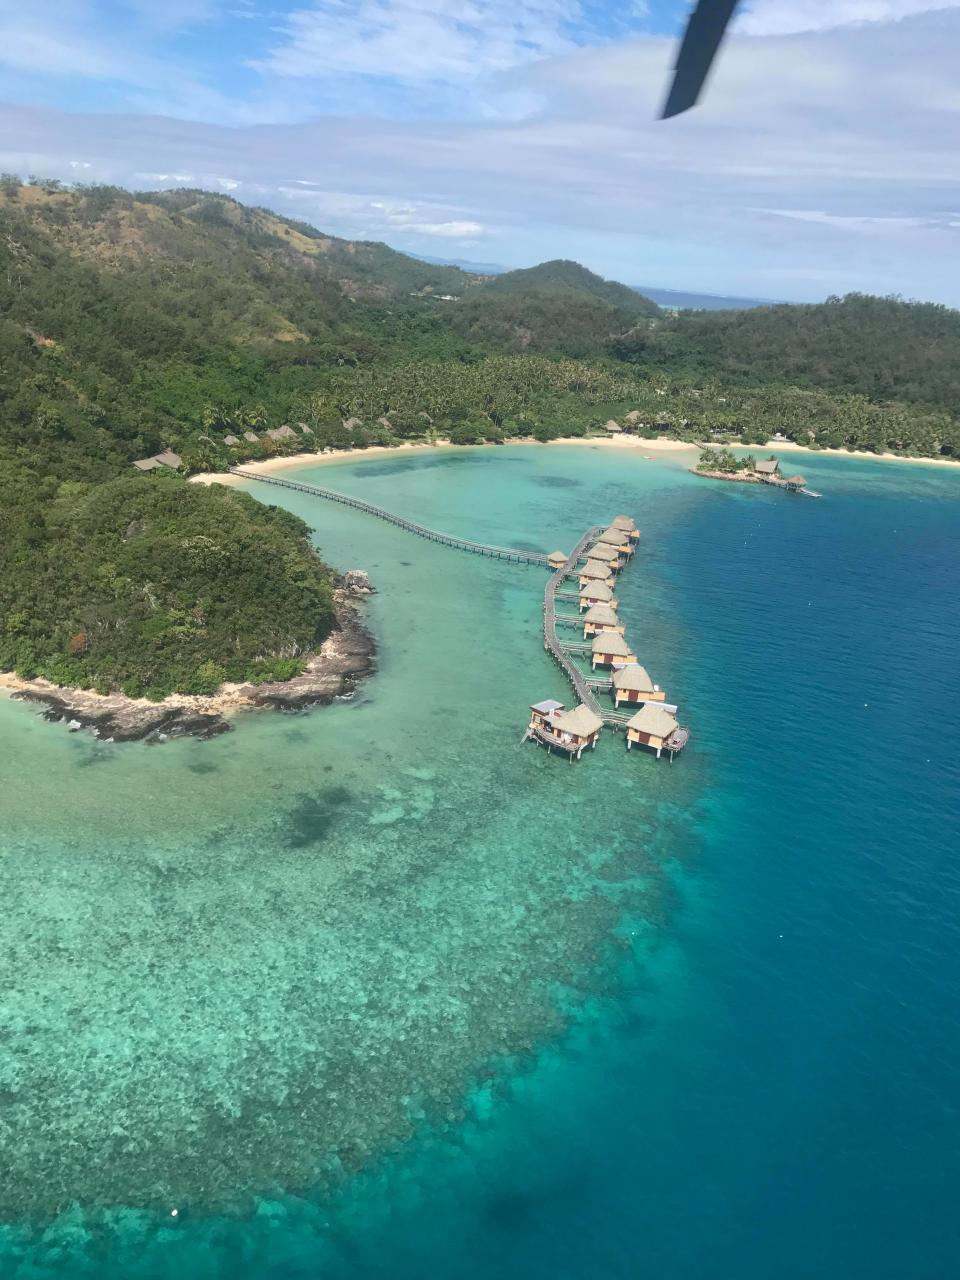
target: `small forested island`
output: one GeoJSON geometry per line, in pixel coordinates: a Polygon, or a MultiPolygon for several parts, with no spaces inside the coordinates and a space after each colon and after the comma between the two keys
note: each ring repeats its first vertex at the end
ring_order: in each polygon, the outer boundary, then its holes
{"type": "Polygon", "coordinates": [[[727,448],[704,447],[701,451],[699,462],[693,470],[695,474],[708,478],[769,485],[790,492],[808,492],[805,479],[800,473],[787,476],[781,474],[779,461],[772,453],[768,458],[758,460],[752,454],[740,458],[727,448]]]}
{"type": "Polygon", "coordinates": [[[960,460],[960,313],[938,306],[856,295],[818,305],[759,307],[745,312],[667,313],[635,291],[564,260],[492,276],[419,261],[377,243],[347,241],[219,194],[187,189],[141,193],[0,174],[0,673],[70,717],[78,699],[57,689],[172,709],[169,700],[219,697],[225,688],[276,690],[306,678],[338,636],[363,633],[335,573],[320,560],[301,520],[222,487],[188,485],[189,475],[302,452],[445,440],[459,444],[630,433],[649,438],[764,445],[775,433],[804,446],[960,460]]]}

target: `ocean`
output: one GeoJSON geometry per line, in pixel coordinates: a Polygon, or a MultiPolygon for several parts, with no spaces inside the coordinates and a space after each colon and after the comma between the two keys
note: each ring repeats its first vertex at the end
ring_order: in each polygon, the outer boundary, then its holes
{"type": "Polygon", "coordinates": [[[569,548],[588,525],[627,511],[643,530],[639,550],[617,583],[629,640],[693,733],[675,763],[632,751],[610,733],[575,766],[520,741],[531,701],[570,694],[541,644],[542,571],[459,554],[347,509],[259,483],[248,491],[301,513],[331,564],[367,569],[378,590],[367,611],[380,648],[379,671],[350,701],[297,717],[249,713],[222,739],[116,746],[45,723],[27,706],[0,699],[0,974],[0,1275],[21,1280],[84,1277],[131,1280],[545,1278],[942,1279],[960,1266],[960,881],[958,841],[960,473],[943,468],[809,456],[802,469],[823,500],[693,478],[679,461],[606,448],[522,446],[359,458],[298,473],[452,533],[513,546],[569,548]]]}

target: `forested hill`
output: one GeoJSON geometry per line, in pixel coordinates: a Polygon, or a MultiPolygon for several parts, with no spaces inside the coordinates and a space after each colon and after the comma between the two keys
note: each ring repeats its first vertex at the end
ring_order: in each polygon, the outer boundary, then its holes
{"type": "Polygon", "coordinates": [[[54,182],[21,183],[7,174],[0,186],[0,668],[153,694],[210,688],[222,674],[253,679],[293,670],[330,628],[330,575],[310,548],[305,525],[276,517],[240,494],[187,487],[183,474],[301,450],[444,438],[460,443],[587,434],[611,422],[626,430],[763,443],[777,430],[804,444],[960,457],[960,314],[937,307],[855,296],[817,306],[666,315],[634,291],[565,260],[491,277],[408,257],[382,244],[344,240],[223,196],[191,190],[138,194],[101,186],[67,191],[54,182]],[[137,473],[130,464],[161,452],[175,465],[163,475],[137,473]],[[277,567],[266,596],[257,585],[277,567]]]}
{"type": "Polygon", "coordinates": [[[938,305],[855,294],[814,305],[784,305],[725,312],[682,312],[657,353],[665,367],[697,377],[710,376],[754,385],[763,381],[856,393],[877,401],[896,400],[936,406],[960,415],[960,312],[938,305]]]}

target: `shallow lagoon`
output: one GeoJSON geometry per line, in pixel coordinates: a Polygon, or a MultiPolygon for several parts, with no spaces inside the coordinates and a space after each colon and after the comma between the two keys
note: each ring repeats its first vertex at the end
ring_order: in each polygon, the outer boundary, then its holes
{"type": "Polygon", "coordinates": [[[691,1278],[719,1257],[726,1273],[836,1274],[941,1274],[948,1244],[946,1180],[960,1168],[948,1104],[959,1042],[942,1002],[957,995],[956,881],[941,801],[957,791],[958,701],[951,656],[960,477],[921,468],[805,458],[822,502],[698,481],[676,464],[602,450],[516,448],[358,461],[315,469],[317,479],[444,529],[510,545],[569,546],[594,519],[631,510],[644,532],[640,554],[621,576],[622,610],[641,658],[679,703],[696,737],[676,766],[626,752],[612,735],[575,768],[519,742],[529,701],[567,693],[539,638],[542,574],[438,548],[364,516],[259,484],[251,491],[303,513],[331,563],[368,569],[381,591],[370,607],[382,668],[352,703],[293,718],[249,714],[222,740],[117,747],[62,733],[22,707],[2,701],[4,1051],[0,1059],[3,1250],[21,1275],[417,1275],[427,1264],[446,1274],[632,1275],[641,1264],[691,1278]],[[937,710],[938,751],[929,752],[927,717],[909,716],[889,744],[890,672],[937,710]]]}

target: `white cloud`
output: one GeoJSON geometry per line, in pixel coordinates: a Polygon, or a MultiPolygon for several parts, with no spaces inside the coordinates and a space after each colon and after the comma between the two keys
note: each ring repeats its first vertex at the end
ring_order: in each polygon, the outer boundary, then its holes
{"type": "Polygon", "coordinates": [[[464,84],[481,76],[571,50],[576,47],[566,30],[583,22],[577,0],[359,0],[348,4],[341,0],[318,0],[310,7],[290,12],[280,26],[282,41],[267,56],[252,61],[253,67],[271,74],[296,77],[339,76],[371,76],[413,83],[464,84]]]}
{"type": "Polygon", "coordinates": [[[431,243],[490,237],[498,260],[519,263],[556,256],[578,257],[603,273],[633,282],[762,296],[817,296],[855,288],[960,302],[960,275],[954,269],[960,155],[954,50],[960,45],[960,13],[943,11],[887,23],[876,22],[781,37],[734,37],[727,43],[700,108],[670,122],[656,119],[675,53],[675,41],[653,36],[563,54],[512,70],[503,84],[540,105],[522,120],[495,116],[457,121],[326,117],[303,122],[219,125],[122,115],[86,116],[20,108],[0,109],[0,168],[69,176],[68,159],[83,155],[95,180],[171,183],[175,174],[207,187],[228,174],[241,198],[290,211],[335,234],[382,239],[429,253],[431,243]]]}
{"type": "Polygon", "coordinates": [[[960,0],[753,0],[738,19],[737,30],[749,35],[780,35],[825,30],[845,25],[867,22],[889,22],[919,14],[960,7],[960,0]]]}

